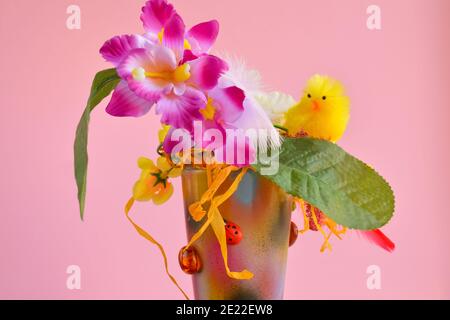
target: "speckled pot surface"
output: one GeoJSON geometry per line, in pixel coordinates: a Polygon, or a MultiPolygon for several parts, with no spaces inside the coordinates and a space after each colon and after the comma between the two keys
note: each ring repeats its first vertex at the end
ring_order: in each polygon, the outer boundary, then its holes
{"type": "MultiPolygon", "coordinates": [[[[254,274],[254,278],[250,280],[235,280],[227,277],[218,242],[210,227],[194,245],[197,250],[202,261],[202,268],[200,272],[192,276],[195,298],[201,300],[217,299],[230,300],[250,299],[261,300],[278,300],[283,299],[292,207],[292,198],[277,186],[265,178],[253,172],[249,171],[245,176],[235,194],[219,208],[224,219],[240,225],[243,235],[243,240],[237,245],[228,245],[229,259],[229,266],[232,271],[241,271],[246,268],[254,274]]],[[[207,188],[207,179],[205,170],[188,168],[184,171],[182,179],[188,240],[196,233],[204,221],[197,223],[190,216],[188,210],[189,205],[199,200],[207,188]]],[[[232,175],[217,194],[220,194],[232,183],[236,175],[232,175]]]]}

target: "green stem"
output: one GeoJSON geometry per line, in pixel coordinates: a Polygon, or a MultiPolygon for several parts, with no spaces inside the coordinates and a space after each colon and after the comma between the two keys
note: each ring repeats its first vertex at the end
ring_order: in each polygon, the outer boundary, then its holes
{"type": "Polygon", "coordinates": [[[274,125],[274,127],[287,133],[288,131],[288,129],[282,126],[278,125],[274,125]]]}

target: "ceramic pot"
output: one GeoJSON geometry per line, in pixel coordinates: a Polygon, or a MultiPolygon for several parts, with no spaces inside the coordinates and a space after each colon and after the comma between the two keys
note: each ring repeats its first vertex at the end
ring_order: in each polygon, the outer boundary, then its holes
{"type": "MultiPolygon", "coordinates": [[[[286,268],[288,254],[292,205],[293,198],[266,178],[250,170],[244,177],[236,193],[219,208],[224,219],[239,226],[242,233],[242,241],[236,245],[228,245],[228,263],[232,271],[241,271],[246,269],[254,273],[254,278],[250,280],[237,280],[229,278],[226,273],[219,245],[212,228],[208,229],[194,245],[202,264],[200,272],[192,275],[195,298],[199,300],[283,300],[286,268]]],[[[207,188],[207,178],[205,170],[190,168],[186,168],[183,173],[182,178],[186,223],[188,240],[197,232],[204,221],[196,222],[190,217],[188,209],[191,204],[199,200],[207,188]]],[[[232,174],[217,194],[221,194],[232,182],[237,174],[232,174]]]]}

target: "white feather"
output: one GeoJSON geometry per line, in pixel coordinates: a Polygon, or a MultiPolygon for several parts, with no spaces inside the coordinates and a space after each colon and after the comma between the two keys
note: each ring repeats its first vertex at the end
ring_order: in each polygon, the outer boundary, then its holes
{"type": "Polygon", "coordinates": [[[229,69],[221,78],[221,84],[228,84],[232,83],[243,90],[248,94],[252,95],[257,92],[261,91],[263,88],[262,82],[262,78],[259,71],[253,69],[249,69],[244,59],[238,57],[234,55],[226,54],[224,56],[224,60],[228,63],[229,69]]]}
{"type": "Polygon", "coordinates": [[[246,98],[244,102],[244,111],[242,115],[234,124],[237,128],[245,129],[264,130],[267,135],[258,135],[258,141],[252,141],[252,144],[261,148],[280,148],[282,140],[277,129],[274,127],[270,117],[266,110],[261,104],[256,97],[261,94],[263,88],[260,73],[256,70],[249,69],[243,59],[227,54],[223,58],[229,64],[229,69],[221,78],[219,84],[221,87],[236,86],[240,88],[245,92],[246,98]]]}
{"type": "Polygon", "coordinates": [[[273,125],[267,114],[256,100],[250,97],[246,97],[244,104],[244,111],[242,115],[233,125],[238,128],[245,130],[252,129],[259,133],[256,141],[252,141],[252,145],[255,147],[257,146],[264,150],[268,147],[278,149],[281,145],[282,139],[277,129],[273,125]],[[263,135],[260,130],[264,133],[263,135]]]}

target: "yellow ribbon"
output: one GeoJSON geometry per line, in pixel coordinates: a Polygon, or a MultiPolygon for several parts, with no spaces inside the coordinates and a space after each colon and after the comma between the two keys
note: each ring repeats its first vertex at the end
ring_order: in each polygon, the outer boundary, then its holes
{"type": "Polygon", "coordinates": [[[204,204],[214,197],[215,194],[231,173],[232,172],[237,170],[237,167],[228,166],[219,172],[212,182],[211,171],[207,170],[208,183],[210,183],[208,190],[201,197],[200,201],[196,202],[189,206],[189,210],[190,214],[194,220],[194,221],[198,222],[202,220],[205,216],[206,212],[203,208],[204,204]]]}
{"type": "MultiPolygon", "coordinates": [[[[248,168],[243,168],[230,187],[224,194],[214,197],[215,194],[219,188],[224,182],[231,172],[238,170],[238,168],[229,166],[221,170],[220,170],[210,187],[205,193],[200,201],[192,205],[191,207],[198,210],[205,203],[212,198],[209,210],[207,215],[208,219],[201,227],[197,233],[192,237],[185,249],[187,249],[193,245],[203,234],[209,226],[211,226],[219,243],[227,275],[231,278],[241,280],[247,280],[252,279],[254,275],[250,271],[246,270],[239,272],[231,272],[228,263],[228,257],[226,237],[226,232],[224,227],[225,223],[218,208],[221,205],[235,193],[242,179],[247,172],[248,168]]],[[[200,216],[197,211],[191,210],[197,214],[197,218],[200,216]]]]}
{"type": "Polygon", "coordinates": [[[129,221],[140,235],[151,243],[157,246],[161,253],[163,257],[165,268],[166,273],[167,275],[188,301],[189,299],[188,295],[185,292],[180,286],[176,280],[171,274],[169,271],[168,265],[168,261],[167,256],[164,249],[162,245],[153,238],[149,233],[144,230],[139,226],[130,218],[129,213],[135,201],[132,197],[128,202],[125,207],[125,212],[126,216],[129,221]]]}
{"type": "MultiPolygon", "coordinates": [[[[189,207],[190,214],[196,221],[200,221],[205,217],[206,213],[202,206],[207,202],[211,201],[207,216],[207,221],[203,224],[199,230],[191,239],[189,243],[184,249],[187,250],[202,236],[209,226],[211,226],[219,243],[227,275],[231,278],[239,280],[248,280],[254,277],[253,273],[247,270],[236,272],[231,271],[228,265],[228,255],[226,237],[226,232],[224,227],[225,223],[218,208],[234,194],[248,169],[244,167],[227,191],[221,195],[214,197],[220,187],[233,171],[237,171],[238,167],[228,166],[223,169],[219,167],[211,168],[207,168],[208,183],[209,187],[199,202],[195,203],[189,207]]],[[[125,210],[126,217],[140,235],[148,241],[158,247],[163,258],[166,274],[188,301],[188,296],[171,274],[168,267],[168,260],[163,246],[158,242],[147,232],[134,222],[129,215],[130,211],[136,199],[132,198],[126,203],[125,210]]]]}

